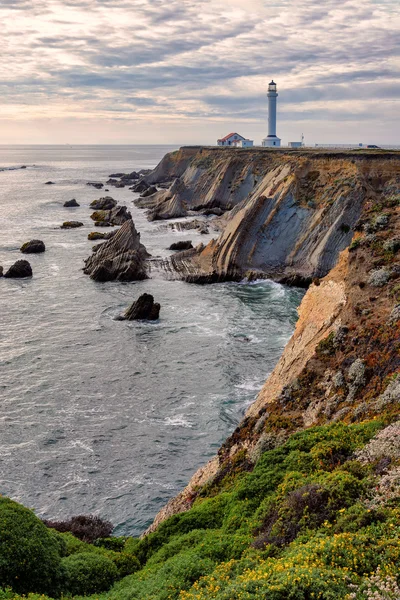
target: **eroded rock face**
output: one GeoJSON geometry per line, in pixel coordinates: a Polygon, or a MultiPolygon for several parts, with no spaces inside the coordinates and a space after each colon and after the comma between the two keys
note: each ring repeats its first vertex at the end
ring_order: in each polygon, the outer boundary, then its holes
{"type": "Polygon", "coordinates": [[[149,256],[145,248],[140,242],[140,235],[137,231],[131,219],[124,223],[112,238],[100,246],[98,250],[86,260],[85,265],[84,272],[97,281],[109,281],[113,280],[126,281],[132,281],[146,279],[147,275],[145,260],[149,256]]]}
{"type": "Polygon", "coordinates": [[[125,313],[123,318],[127,320],[156,320],[159,318],[160,308],[160,303],[154,303],[154,297],[150,294],[144,293],[133,303],[125,313]]]}
{"type": "Polygon", "coordinates": [[[33,253],[40,253],[45,252],[45,245],[43,241],[39,240],[32,240],[30,241],[25,243],[21,246],[20,250],[21,252],[26,254],[33,253]]]}
{"type": "Polygon", "coordinates": [[[18,260],[11,266],[5,274],[4,277],[9,278],[23,278],[32,277],[33,274],[31,266],[29,262],[25,260],[18,260]]]}
{"type": "Polygon", "coordinates": [[[78,207],[80,206],[76,199],[72,199],[70,200],[65,202],[63,206],[68,208],[73,207],[78,207]]]}
{"type": "Polygon", "coordinates": [[[113,197],[107,196],[91,202],[90,207],[95,210],[110,210],[117,206],[117,201],[112,198],[113,197]]]}

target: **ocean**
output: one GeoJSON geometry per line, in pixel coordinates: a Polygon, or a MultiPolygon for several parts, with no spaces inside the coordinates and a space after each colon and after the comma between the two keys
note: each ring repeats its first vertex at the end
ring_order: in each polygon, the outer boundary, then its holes
{"type": "MultiPolygon", "coordinates": [[[[154,272],[149,280],[130,283],[95,283],[82,272],[83,262],[91,253],[92,244],[86,237],[94,229],[89,202],[108,193],[86,185],[88,181],[106,181],[111,173],[153,168],[166,152],[177,148],[168,146],[65,146],[0,146],[0,263],[6,270],[16,259],[27,258],[33,267],[33,279],[0,279],[0,492],[34,509],[39,516],[59,520],[78,514],[96,514],[112,522],[118,535],[138,535],[150,524],[158,510],[184,487],[195,470],[215,454],[223,440],[233,431],[278,360],[294,328],[303,291],[268,281],[225,283],[201,286],[166,280],[161,273],[154,272]],[[160,320],[153,323],[114,320],[143,292],[151,293],[161,305],[160,320]],[[36,238],[45,241],[46,253],[24,256],[18,251],[23,242],[36,238]],[[81,220],[85,226],[74,230],[60,230],[63,220],[81,220]],[[81,207],[67,210],[62,203],[75,197],[81,207]]],[[[110,188],[109,195],[128,207],[144,244],[153,257],[167,257],[169,244],[181,240],[206,243],[215,235],[173,231],[165,222],[148,222],[144,212],[133,205],[134,194],[127,188],[110,188]]]]}

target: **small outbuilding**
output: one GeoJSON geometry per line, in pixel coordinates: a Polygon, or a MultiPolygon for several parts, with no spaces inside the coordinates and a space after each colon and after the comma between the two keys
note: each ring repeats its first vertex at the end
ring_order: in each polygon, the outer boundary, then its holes
{"type": "Polygon", "coordinates": [[[230,133],[223,138],[217,140],[217,145],[220,146],[248,147],[253,147],[253,141],[245,138],[239,134],[235,132],[232,133],[230,133]]]}

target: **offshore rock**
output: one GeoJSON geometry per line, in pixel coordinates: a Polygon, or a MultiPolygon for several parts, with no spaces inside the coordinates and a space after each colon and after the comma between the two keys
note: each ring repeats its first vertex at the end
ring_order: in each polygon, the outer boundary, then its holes
{"type": "Polygon", "coordinates": [[[150,196],[156,193],[157,192],[157,188],[155,186],[151,186],[145,190],[140,196],[144,198],[150,196]]]}
{"type": "Polygon", "coordinates": [[[156,320],[159,318],[160,308],[160,303],[154,303],[154,297],[150,294],[144,293],[136,300],[124,314],[123,319],[130,320],[156,320]]]}
{"type": "Polygon", "coordinates": [[[113,197],[107,196],[101,198],[97,200],[92,201],[90,204],[90,208],[91,208],[95,210],[110,210],[117,206],[117,201],[112,198],[113,197]]]}
{"type": "Polygon", "coordinates": [[[0,266],[0,277],[4,276],[3,275],[3,268],[4,267],[0,266]]]}
{"type": "Polygon", "coordinates": [[[190,240],[186,241],[181,241],[174,243],[170,245],[169,250],[179,251],[191,249],[193,248],[192,242],[193,241],[190,240]]]}
{"type": "Polygon", "coordinates": [[[110,239],[113,235],[117,233],[117,229],[109,232],[105,233],[95,231],[88,234],[88,239],[89,241],[93,241],[101,239],[110,239]]]}
{"type": "Polygon", "coordinates": [[[80,206],[76,199],[72,199],[70,200],[65,202],[63,206],[68,208],[73,207],[78,207],[80,206]]]}
{"type": "Polygon", "coordinates": [[[45,252],[45,245],[43,241],[39,240],[32,240],[30,241],[25,243],[21,246],[20,251],[27,254],[32,253],[40,253],[45,252]]]}
{"type": "Polygon", "coordinates": [[[29,262],[25,260],[18,260],[11,266],[5,274],[4,277],[9,278],[23,278],[32,277],[32,270],[31,266],[29,262]]]}
{"type": "Polygon", "coordinates": [[[78,221],[67,221],[63,223],[61,227],[62,229],[66,229],[77,228],[83,226],[83,223],[78,221]]]}
{"type": "Polygon", "coordinates": [[[91,186],[97,189],[100,189],[104,187],[104,184],[99,182],[87,182],[87,185],[90,186],[91,186]]]}
{"type": "Polygon", "coordinates": [[[165,219],[179,218],[187,215],[187,211],[185,203],[182,198],[182,190],[184,185],[180,180],[176,179],[170,189],[157,191],[147,198],[142,197],[134,201],[135,205],[140,208],[148,208],[147,218],[150,221],[165,219]]]}
{"type": "Polygon", "coordinates": [[[147,275],[145,262],[149,255],[144,247],[140,242],[140,235],[136,230],[132,220],[127,220],[111,239],[101,245],[97,251],[85,261],[85,265],[84,272],[96,281],[109,281],[113,280],[126,281],[142,280],[147,278],[147,275]]]}
{"type": "Polygon", "coordinates": [[[44,184],[47,185],[54,185],[54,182],[50,181],[48,181],[44,184]]]}
{"type": "Polygon", "coordinates": [[[91,219],[97,223],[95,224],[103,223],[111,225],[121,225],[132,218],[131,213],[128,211],[126,206],[117,206],[109,210],[100,210],[96,211],[91,215],[91,219]]]}
{"type": "Polygon", "coordinates": [[[138,193],[142,193],[146,191],[150,186],[149,185],[146,181],[142,180],[135,185],[131,188],[133,192],[138,193]]]}

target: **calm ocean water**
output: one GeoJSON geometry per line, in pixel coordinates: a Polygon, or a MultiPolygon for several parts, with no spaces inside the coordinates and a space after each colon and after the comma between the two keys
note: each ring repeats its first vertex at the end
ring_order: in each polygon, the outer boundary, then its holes
{"type": "MultiPolygon", "coordinates": [[[[33,237],[44,240],[47,250],[43,255],[29,255],[34,274],[32,280],[0,280],[0,492],[33,508],[40,516],[56,519],[84,513],[95,513],[114,522],[117,534],[140,534],[152,520],[159,508],[184,487],[197,467],[205,463],[234,428],[274,367],[293,329],[302,292],[267,281],[248,284],[218,284],[205,287],[167,281],[158,273],[151,280],[135,283],[95,283],[82,273],[83,261],[92,251],[86,235],[93,230],[88,204],[105,193],[85,185],[88,180],[105,181],[112,172],[154,167],[166,152],[176,148],[163,146],[0,146],[0,169],[27,165],[25,170],[0,170],[0,264],[6,268],[21,257],[19,246],[33,237]],[[155,323],[118,322],[112,319],[143,292],[151,292],[162,305],[160,321],[155,323]],[[84,228],[61,231],[60,224],[66,219],[82,220],[84,228]],[[62,203],[75,197],[82,207],[65,210],[62,203]],[[43,185],[50,179],[55,185],[43,185]]],[[[167,229],[162,222],[148,223],[143,212],[132,205],[134,196],[130,190],[110,188],[110,195],[130,208],[143,242],[153,256],[168,256],[167,246],[181,239],[191,239],[195,244],[212,238],[188,231],[181,234],[167,229]]]]}

